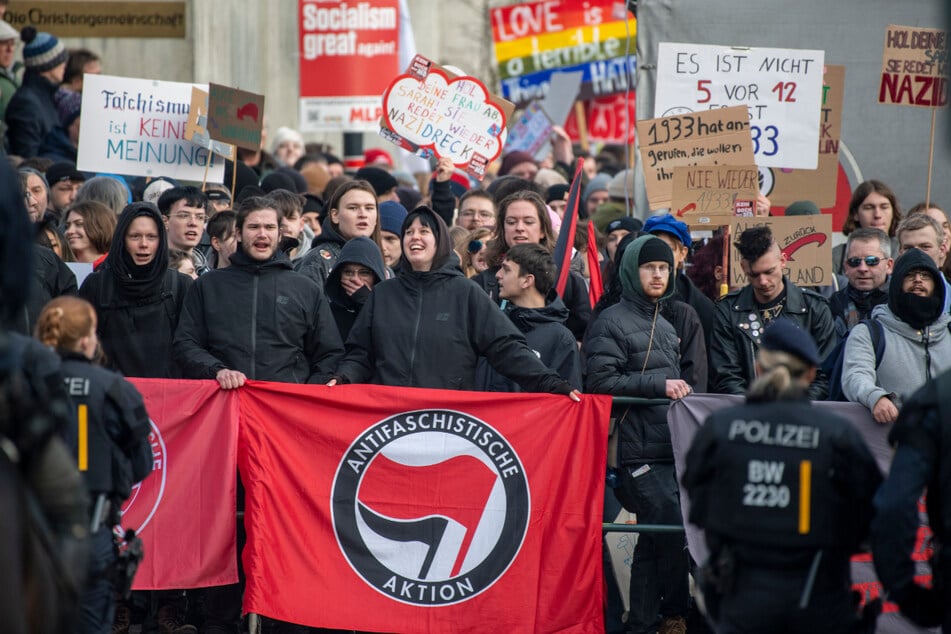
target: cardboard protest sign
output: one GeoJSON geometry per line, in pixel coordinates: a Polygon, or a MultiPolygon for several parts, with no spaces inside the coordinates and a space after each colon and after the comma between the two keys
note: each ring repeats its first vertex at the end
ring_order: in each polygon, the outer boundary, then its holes
{"type": "Polygon", "coordinates": [[[223,178],[224,162],[207,149],[187,140],[185,134],[189,116],[193,84],[185,83],[86,74],[82,99],[82,112],[77,167],[84,171],[147,176],[165,176],[178,180],[203,181],[207,169],[208,181],[221,183],[223,178]]]}
{"type": "MultiPolygon", "coordinates": [[[[737,240],[740,234],[748,228],[766,225],[770,227],[779,246],[787,261],[783,271],[790,281],[799,286],[820,286],[830,284],[833,276],[831,235],[832,227],[832,217],[828,214],[805,216],[749,218],[749,219],[738,218],[730,222],[731,243],[737,240]]],[[[746,285],[749,281],[741,268],[739,251],[731,244],[730,263],[730,287],[746,285]]]]}
{"type": "Polygon", "coordinates": [[[762,193],[776,206],[786,206],[798,200],[809,199],[821,208],[834,207],[836,200],[836,192],[839,167],[839,149],[845,85],[845,67],[841,65],[826,65],[824,76],[822,114],[820,125],[819,158],[817,170],[800,170],[760,167],[762,193]]]}
{"type": "Polygon", "coordinates": [[[358,3],[330,2],[323,0],[298,0],[300,80],[300,131],[377,131],[382,113],[380,97],[392,78],[399,73],[399,0],[362,0],[358,3]]]}
{"type": "Polygon", "coordinates": [[[507,152],[518,151],[525,151],[540,159],[537,154],[544,150],[552,133],[552,122],[538,102],[533,102],[521,114],[509,131],[505,148],[507,152]]]}
{"type": "Polygon", "coordinates": [[[514,110],[514,105],[489,93],[482,81],[470,76],[457,76],[418,54],[405,73],[394,79],[383,95],[384,113],[380,131],[381,136],[406,149],[424,156],[449,157],[456,166],[481,179],[488,164],[500,155],[507,135],[506,120],[514,110]]]}
{"type": "Polygon", "coordinates": [[[495,56],[504,98],[523,106],[552,92],[551,75],[560,71],[579,71],[584,73],[579,98],[584,100],[626,92],[634,88],[636,69],[636,19],[627,11],[625,3],[614,0],[591,0],[581,3],[571,0],[538,0],[490,9],[495,56]]]}
{"type": "Polygon", "coordinates": [[[644,168],[648,200],[651,209],[671,207],[673,168],[679,166],[722,164],[737,165],[749,165],[754,162],[749,120],[745,106],[735,106],[729,108],[637,121],[637,132],[640,143],[641,162],[644,168]]]}
{"type": "Polygon", "coordinates": [[[209,93],[193,86],[189,113],[185,131],[185,138],[193,143],[205,148],[226,159],[233,160],[234,147],[230,144],[214,140],[210,137],[207,128],[207,124],[209,105],[209,93]]]}
{"type": "Polygon", "coordinates": [[[719,108],[740,104],[748,105],[756,165],[785,168],[815,169],[817,165],[824,51],[768,48],[745,48],[675,43],[659,43],[654,117],[719,108]]]}
{"type": "Polygon", "coordinates": [[[221,142],[253,150],[258,150],[261,146],[265,96],[211,83],[209,89],[207,130],[210,137],[221,142]]]}
{"type": "Polygon", "coordinates": [[[889,25],[886,30],[879,95],[879,103],[925,107],[945,107],[948,102],[948,43],[946,31],[939,29],[889,25]]]}
{"type": "Polygon", "coordinates": [[[748,215],[752,216],[758,191],[758,171],[755,165],[698,165],[696,166],[678,166],[673,168],[671,212],[691,225],[700,224],[727,224],[733,216],[748,215]]]}

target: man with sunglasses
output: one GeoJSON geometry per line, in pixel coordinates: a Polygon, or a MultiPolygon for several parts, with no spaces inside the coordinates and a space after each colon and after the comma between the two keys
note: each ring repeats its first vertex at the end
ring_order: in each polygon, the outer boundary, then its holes
{"type": "Polygon", "coordinates": [[[951,368],[951,316],[943,309],[946,291],[940,272],[931,256],[917,248],[910,248],[896,260],[889,285],[887,302],[872,309],[872,322],[856,326],[846,340],[842,374],[842,391],[848,400],[866,405],[878,423],[889,424],[896,420],[903,400],[920,388],[930,379],[951,368]],[[869,328],[880,328],[885,348],[877,356],[869,328]]]}
{"type": "Polygon", "coordinates": [[[894,261],[891,255],[891,241],[886,233],[877,228],[859,228],[850,233],[846,246],[846,254],[844,270],[848,283],[845,287],[833,294],[829,301],[830,310],[835,324],[836,334],[841,338],[862,320],[870,318],[873,308],[888,301],[887,286],[888,277],[892,272],[894,261]]]}

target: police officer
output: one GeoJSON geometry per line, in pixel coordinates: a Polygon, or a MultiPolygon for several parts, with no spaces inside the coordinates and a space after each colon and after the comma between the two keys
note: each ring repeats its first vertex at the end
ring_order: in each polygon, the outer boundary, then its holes
{"type": "Polygon", "coordinates": [[[943,632],[951,632],[951,585],[947,582],[951,571],[951,553],[945,545],[951,540],[951,460],[948,456],[951,438],[951,372],[947,371],[927,383],[905,402],[889,435],[889,441],[897,446],[888,475],[875,500],[876,514],[872,527],[872,548],[876,571],[891,600],[898,604],[902,614],[923,627],[942,626],[943,632]],[[915,577],[919,572],[911,556],[917,542],[920,527],[918,503],[926,487],[928,493],[926,500],[929,522],[934,535],[933,543],[934,553],[931,563],[933,578],[932,588],[927,588],[915,582],[915,577]]]}
{"type": "Polygon", "coordinates": [[[87,583],[80,599],[81,607],[79,630],[82,634],[111,631],[115,611],[113,577],[117,556],[112,530],[119,520],[119,508],[130,494],[132,486],[146,477],[151,470],[151,453],[147,440],[150,424],[141,396],[121,375],[92,364],[97,355],[96,314],[91,304],[79,298],[64,296],[50,301],[40,314],[35,334],[42,343],[55,349],[62,357],[62,371],[67,392],[78,414],[77,463],[89,490],[92,503],[89,514],[90,552],[87,583]]]}
{"type": "Polygon", "coordinates": [[[698,432],[687,456],[683,484],[691,502],[690,521],[704,529],[710,556],[702,570],[704,594],[718,633],[846,632],[856,625],[850,590],[849,559],[868,534],[874,492],[883,477],[858,432],[846,420],[811,405],[806,396],[821,358],[812,337],[788,320],[779,319],[765,329],[756,361],[757,379],[749,386],[745,404],[714,412],[698,432]]]}

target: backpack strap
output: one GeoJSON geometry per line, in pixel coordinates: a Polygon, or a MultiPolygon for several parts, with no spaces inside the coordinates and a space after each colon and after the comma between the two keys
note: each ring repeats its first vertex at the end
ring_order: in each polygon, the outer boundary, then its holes
{"type": "Polygon", "coordinates": [[[883,326],[879,321],[872,319],[867,319],[860,322],[865,324],[869,332],[875,355],[875,368],[878,369],[883,358],[885,350],[885,340],[883,326]]]}

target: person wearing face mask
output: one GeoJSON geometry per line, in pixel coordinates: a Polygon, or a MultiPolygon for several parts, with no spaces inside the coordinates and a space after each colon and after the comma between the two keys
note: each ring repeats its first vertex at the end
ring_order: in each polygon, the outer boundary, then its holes
{"type": "Polygon", "coordinates": [[[888,291],[888,303],[873,308],[872,319],[881,329],[885,344],[881,359],[877,360],[869,329],[874,324],[859,324],[852,330],[846,343],[842,377],[842,390],[848,400],[866,405],[876,421],[883,424],[892,423],[896,420],[903,401],[927,382],[951,367],[951,316],[943,308],[946,291],[941,275],[933,259],[923,251],[913,247],[900,256],[895,263],[888,291]]]}
{"type": "Polygon", "coordinates": [[[109,253],[102,267],[87,277],[80,288],[79,295],[93,305],[98,316],[98,333],[108,366],[128,376],[162,378],[174,378],[180,375],[172,360],[172,340],[186,292],[193,282],[189,277],[168,268],[168,238],[162,217],[154,204],[139,202],[127,206],[120,215],[109,253]]]}
{"type": "Polygon", "coordinates": [[[358,237],[349,241],[344,245],[337,263],[331,271],[325,286],[325,291],[342,341],[346,341],[354,322],[376,284],[386,279],[385,267],[379,248],[368,238],[358,237]]]}

